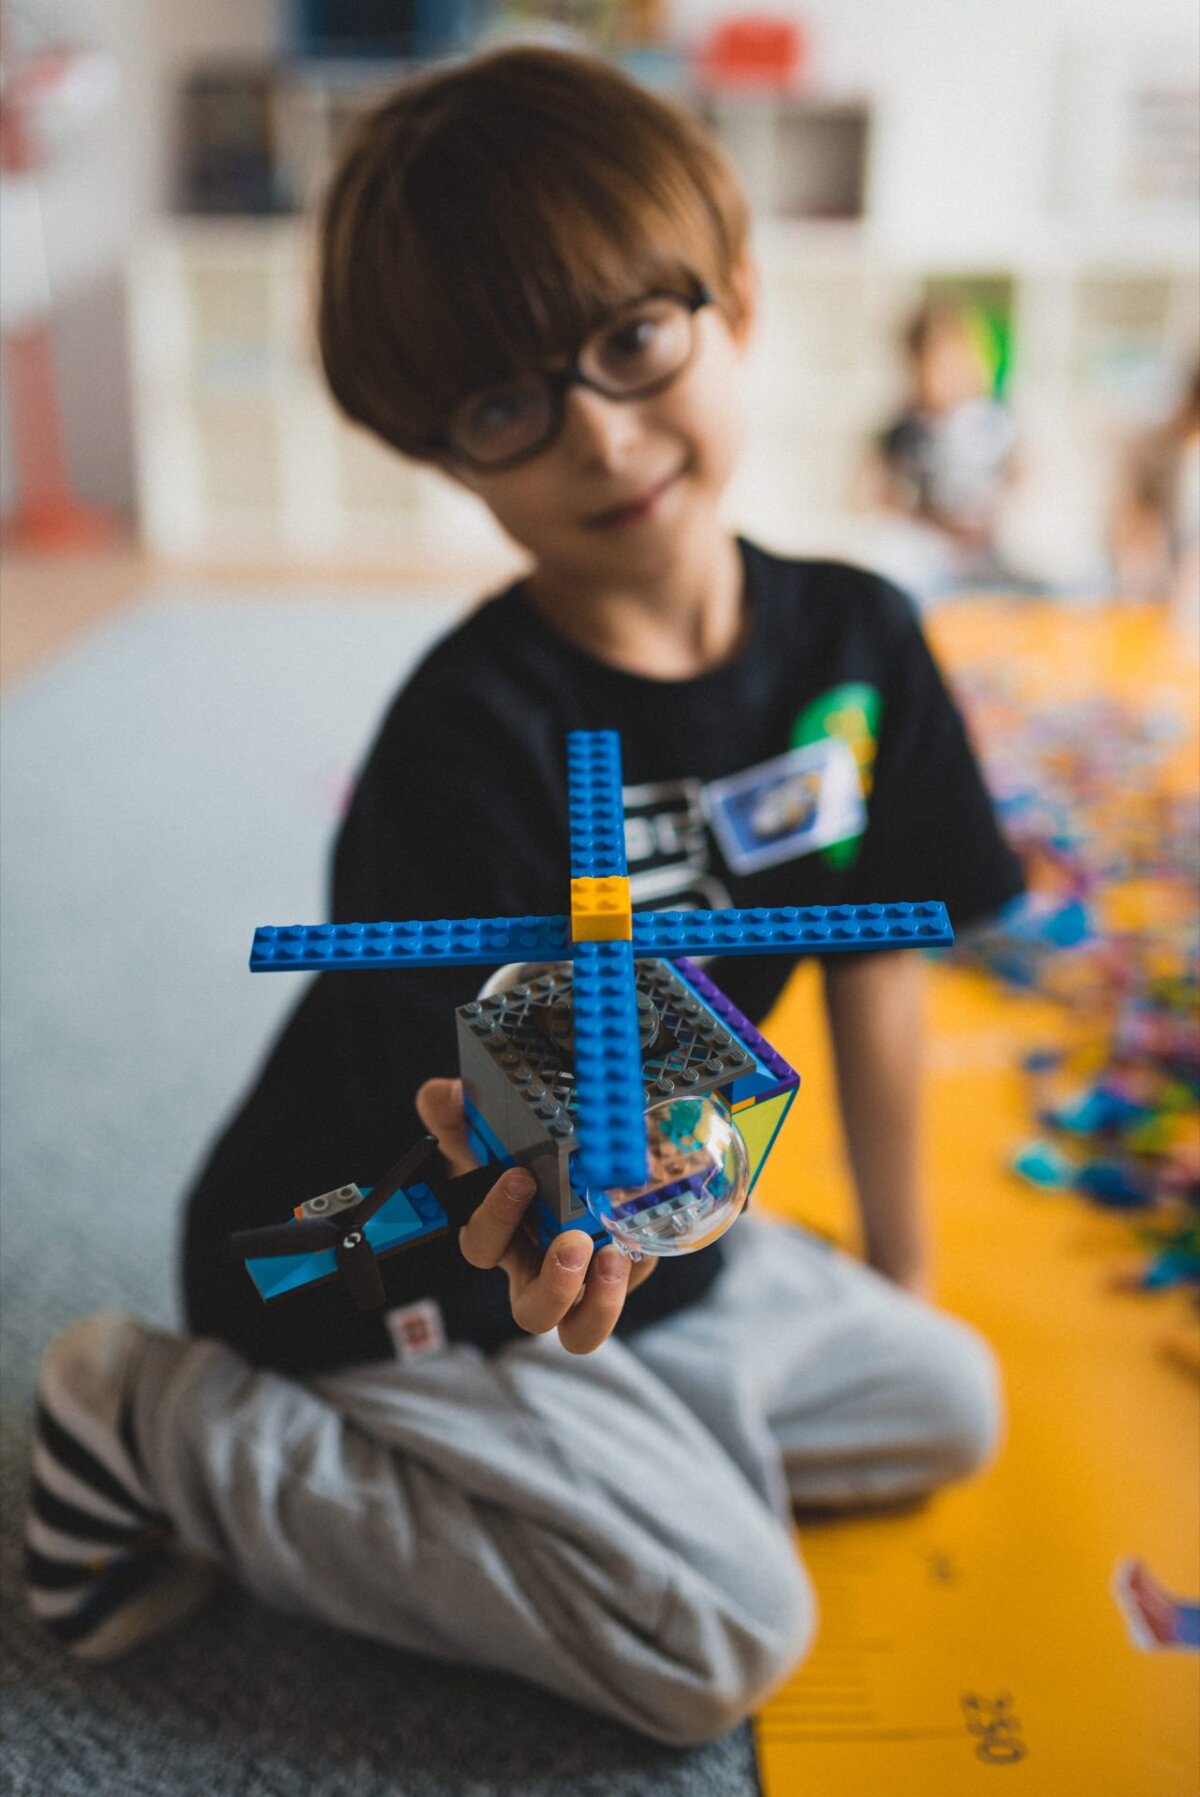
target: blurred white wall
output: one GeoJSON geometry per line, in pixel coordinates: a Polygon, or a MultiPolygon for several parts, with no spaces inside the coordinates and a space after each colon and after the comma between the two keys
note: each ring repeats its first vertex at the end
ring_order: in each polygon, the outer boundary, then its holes
{"type": "MultiPolygon", "coordinates": [[[[1200,62],[1200,8],[1191,0],[1006,0],[1002,7],[993,0],[778,0],[761,10],[794,17],[806,34],[812,85],[838,93],[872,96],[876,110],[871,206],[884,237],[909,254],[969,259],[974,248],[1028,250],[1034,230],[1049,238],[1054,230],[1054,162],[1061,140],[1071,67],[1097,57],[1121,62],[1164,55],[1180,70],[1194,74],[1200,62]]],[[[738,9],[716,0],[676,0],[671,15],[686,35],[699,35],[716,19],[738,9]]]]}

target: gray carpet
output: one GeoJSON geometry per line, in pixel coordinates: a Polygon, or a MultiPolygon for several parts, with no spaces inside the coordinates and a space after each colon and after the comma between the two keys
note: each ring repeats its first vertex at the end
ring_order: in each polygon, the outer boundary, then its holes
{"type": "Polygon", "coordinates": [[[174,1216],[177,1197],[212,1128],[240,1090],[295,987],[244,971],[254,923],[321,915],[324,855],[348,776],[396,680],[449,621],[444,609],[363,601],[244,603],[170,594],[127,615],[13,689],[0,715],[2,1050],[0,1481],[4,1788],[15,1797],[237,1797],[539,1797],[552,1793],[648,1797],[751,1797],[759,1790],[748,1728],[692,1753],[669,1752],[506,1678],[437,1666],[271,1613],[231,1588],[187,1628],[109,1670],[79,1669],[46,1643],[24,1616],[18,1580],[21,1514],[29,1450],[29,1403],[41,1348],[73,1317],[111,1307],[174,1323],[174,1216]]]}

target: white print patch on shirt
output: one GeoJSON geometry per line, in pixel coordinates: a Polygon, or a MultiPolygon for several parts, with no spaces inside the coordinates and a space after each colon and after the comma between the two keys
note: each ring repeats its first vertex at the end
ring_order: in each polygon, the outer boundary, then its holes
{"type": "Polygon", "coordinates": [[[856,760],[850,746],[840,738],[823,738],[708,785],[703,791],[710,822],[729,867],[737,873],[750,873],[791,860],[864,833],[866,813],[856,760]]]}
{"type": "Polygon", "coordinates": [[[626,854],[632,900],[636,908],[723,909],[733,904],[727,888],[712,868],[711,842],[700,781],[691,778],[624,786],[623,791],[626,854]]]}
{"type": "Polygon", "coordinates": [[[446,1346],[447,1339],[441,1307],[435,1298],[425,1298],[387,1312],[385,1320],[392,1339],[397,1359],[404,1363],[409,1362],[438,1351],[446,1346]]]}

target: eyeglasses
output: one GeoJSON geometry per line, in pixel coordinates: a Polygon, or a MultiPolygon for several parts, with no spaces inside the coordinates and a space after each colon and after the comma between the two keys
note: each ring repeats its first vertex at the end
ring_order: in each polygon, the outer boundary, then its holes
{"type": "Polygon", "coordinates": [[[696,352],[696,314],[713,300],[708,290],[699,287],[691,297],[666,292],[648,295],[628,305],[585,338],[572,362],[563,370],[532,370],[472,394],[453,410],[442,437],[432,447],[473,469],[490,472],[511,468],[538,455],[556,439],[562,429],[567,391],[580,385],[616,401],[639,399],[660,391],[680,375],[696,352]]]}

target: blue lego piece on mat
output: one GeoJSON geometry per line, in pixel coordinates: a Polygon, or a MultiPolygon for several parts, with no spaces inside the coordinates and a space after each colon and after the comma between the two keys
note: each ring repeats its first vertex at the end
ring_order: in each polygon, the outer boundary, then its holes
{"type": "Polygon", "coordinates": [[[635,988],[632,946],[627,941],[576,944],[573,987],[574,1051],[577,1100],[578,1177],[589,1190],[644,1183],[648,1173],[641,1052],[636,1009],[629,999],[635,988]]]}
{"type": "Polygon", "coordinates": [[[251,971],[347,970],[446,965],[497,965],[512,961],[562,960],[570,954],[570,920],[564,916],[533,916],[529,917],[303,925],[263,926],[255,931],[250,962],[251,971]]]}
{"type": "Polygon", "coordinates": [[[572,878],[625,876],[627,872],[625,849],[620,739],[616,731],[574,731],[568,735],[568,805],[572,878]]]}
{"type": "Polygon", "coordinates": [[[930,901],[911,903],[762,908],[675,912],[634,912],[633,943],[635,955],[668,958],[695,954],[730,955],[785,952],[800,954],[848,952],[904,946],[949,947],[955,939],[944,903],[930,901]]]}

